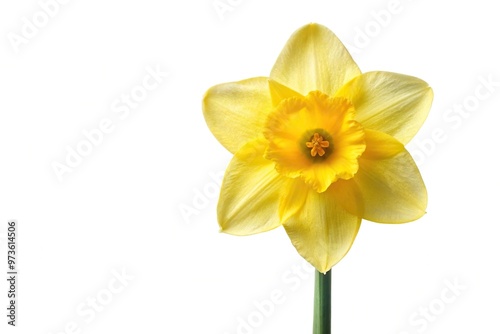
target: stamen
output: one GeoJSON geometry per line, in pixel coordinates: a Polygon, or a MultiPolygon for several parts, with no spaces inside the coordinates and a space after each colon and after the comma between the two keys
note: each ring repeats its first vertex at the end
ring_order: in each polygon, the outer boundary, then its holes
{"type": "Polygon", "coordinates": [[[324,148],[326,148],[330,145],[328,141],[324,140],[322,136],[318,133],[314,133],[313,137],[311,137],[310,142],[306,142],[306,146],[311,149],[311,156],[315,157],[317,155],[322,156],[326,153],[325,152],[324,148]]]}

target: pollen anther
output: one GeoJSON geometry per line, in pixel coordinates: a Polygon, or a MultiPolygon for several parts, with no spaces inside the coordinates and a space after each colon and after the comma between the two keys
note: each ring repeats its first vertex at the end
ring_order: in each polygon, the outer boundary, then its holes
{"type": "Polygon", "coordinates": [[[311,149],[311,156],[314,157],[317,155],[322,156],[326,153],[325,152],[324,148],[325,148],[329,147],[330,143],[328,141],[324,140],[322,136],[318,133],[314,133],[309,142],[306,142],[306,146],[311,149]]]}

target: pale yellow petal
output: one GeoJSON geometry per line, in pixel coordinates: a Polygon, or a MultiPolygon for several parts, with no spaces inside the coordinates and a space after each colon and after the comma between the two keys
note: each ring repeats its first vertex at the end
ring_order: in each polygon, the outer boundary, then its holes
{"type": "Polygon", "coordinates": [[[205,119],[208,126],[211,131],[221,144],[234,154],[245,143],[256,138],[261,134],[268,115],[273,107],[269,90],[268,78],[262,77],[258,77],[236,82],[220,84],[210,88],[206,93],[203,102],[203,110],[205,119]]]}
{"type": "Polygon", "coordinates": [[[403,223],[413,221],[419,218],[425,214],[427,205],[427,192],[418,168],[409,153],[404,150],[390,158],[380,159],[364,159],[363,156],[359,159],[360,167],[358,172],[350,182],[354,182],[357,190],[362,198],[364,211],[363,218],[372,221],[382,223],[403,223]]]}
{"type": "Polygon", "coordinates": [[[327,28],[318,24],[309,24],[299,29],[291,36],[278,58],[271,72],[270,78],[298,92],[303,95],[307,95],[311,91],[318,90],[326,94],[331,96],[345,83],[351,79],[361,74],[360,70],[344,46],[336,36],[327,28]]]}
{"type": "Polygon", "coordinates": [[[375,160],[376,159],[385,159],[390,158],[404,151],[404,145],[391,136],[382,132],[377,131],[368,129],[365,129],[365,138],[366,148],[362,156],[365,159],[375,160]]]}
{"type": "MultiPolygon", "coordinates": [[[[319,271],[324,273],[341,260],[349,250],[356,236],[360,226],[361,219],[349,213],[338,204],[328,192],[322,193],[318,193],[310,188],[304,187],[303,190],[307,195],[300,209],[296,213],[292,213],[289,218],[283,221],[283,225],[292,242],[299,254],[315,267],[319,271]]],[[[300,180],[295,180],[295,182],[300,182],[300,180]]]]}
{"type": "Polygon", "coordinates": [[[352,179],[346,180],[339,179],[338,181],[334,183],[327,189],[326,193],[334,198],[337,203],[338,203],[351,214],[361,218],[364,217],[364,204],[363,200],[362,193],[357,184],[352,179]]]}
{"type": "Polygon", "coordinates": [[[337,92],[336,96],[349,99],[353,104],[356,110],[356,118],[364,128],[368,128],[386,133],[394,137],[402,143],[407,144],[420,128],[427,117],[433,98],[432,90],[427,83],[420,79],[405,75],[387,72],[369,72],[361,75],[346,84],[337,92]]]}
{"type": "Polygon", "coordinates": [[[267,231],[280,226],[279,211],[280,194],[286,183],[286,179],[276,172],[273,162],[263,158],[265,147],[265,140],[259,139],[250,142],[245,145],[236,153],[226,171],[223,181],[217,210],[219,224],[222,232],[235,235],[249,235],[267,231]]]}
{"type": "Polygon", "coordinates": [[[269,79],[269,87],[272,100],[274,106],[276,106],[283,100],[292,97],[303,97],[302,95],[295,91],[273,80],[269,79]]]}
{"type": "Polygon", "coordinates": [[[282,194],[280,199],[279,212],[280,221],[285,221],[299,212],[303,207],[306,201],[310,187],[303,182],[299,179],[294,179],[288,178],[286,183],[283,188],[282,194]]]}

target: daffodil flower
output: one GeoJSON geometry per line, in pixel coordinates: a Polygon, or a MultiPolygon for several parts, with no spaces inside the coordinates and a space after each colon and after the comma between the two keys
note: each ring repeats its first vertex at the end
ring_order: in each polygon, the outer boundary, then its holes
{"type": "Polygon", "coordinates": [[[362,219],[382,223],[404,223],[418,219],[426,212],[427,192],[415,162],[404,146],[411,140],[426,119],[433,97],[432,91],[426,82],[411,76],[387,72],[372,72],[362,73],[338,38],[326,27],[316,24],[308,24],[295,32],[284,47],[268,77],[257,77],[235,82],[216,85],[208,90],[203,101],[204,115],[209,128],[222,145],[234,155],[225,173],[217,209],[219,224],[222,232],[237,235],[249,235],[267,231],[283,226],[296,250],[321,273],[327,272],[346,255],[356,237],[362,219]]]}

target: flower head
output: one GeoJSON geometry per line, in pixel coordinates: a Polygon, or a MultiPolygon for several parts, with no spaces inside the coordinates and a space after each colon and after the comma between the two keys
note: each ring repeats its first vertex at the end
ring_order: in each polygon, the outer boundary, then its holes
{"type": "Polygon", "coordinates": [[[218,206],[218,220],[222,232],[237,235],[250,235],[283,226],[298,252],[320,272],[326,272],[348,252],[356,236],[362,219],[383,223],[404,223],[418,219],[424,214],[427,204],[427,193],[415,162],[404,147],[418,131],[426,118],[432,101],[432,89],[423,81],[414,77],[388,72],[361,72],[343,45],[333,33],[325,27],[317,24],[309,24],[295,32],[284,47],[268,77],[260,77],[214,86],[207,91],[203,101],[204,116],[212,133],[234,156],[225,174],[218,206]]]}

